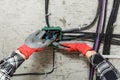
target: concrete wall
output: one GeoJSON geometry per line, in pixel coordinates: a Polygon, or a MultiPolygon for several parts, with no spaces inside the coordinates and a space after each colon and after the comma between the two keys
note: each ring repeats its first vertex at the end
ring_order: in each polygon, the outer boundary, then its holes
{"type": "MultiPolygon", "coordinates": [[[[44,12],[44,0],[0,0],[0,49],[0,59],[7,57],[14,50],[22,44],[23,44],[25,38],[31,33],[38,29],[39,29],[43,28],[46,24],[45,25],[44,12]]],[[[87,0],[56,0],[50,0],[50,11],[52,14],[50,18],[50,24],[55,26],[59,25],[60,26],[64,29],[69,29],[75,27],[79,25],[89,24],[93,19],[94,18],[97,6],[97,0],[91,0],[93,1],[87,0]]],[[[89,64],[87,60],[83,57],[79,57],[79,55],[77,54],[69,54],[68,52],[62,51],[57,50],[55,54],[55,70],[52,74],[48,75],[38,76],[30,76],[32,75],[27,76],[13,77],[13,80],[88,80],[89,70],[89,64]]],[[[54,51],[50,48],[46,50],[35,54],[30,57],[29,60],[25,61],[16,72],[16,73],[20,73],[39,72],[47,72],[51,70],[52,66],[52,51],[54,51]]],[[[112,46],[111,51],[112,54],[119,54],[119,46],[112,46]]],[[[112,59],[110,60],[120,71],[120,64],[119,64],[115,62],[119,62],[119,59],[112,59]]],[[[117,26],[115,29],[114,33],[119,33],[119,28],[120,24],[119,19],[120,21],[120,16],[119,14],[117,22],[117,26]]],[[[112,0],[109,0],[108,15],[108,17],[111,9],[112,0]]],[[[95,31],[96,27],[95,25],[94,28],[93,28],[88,31],[95,31]]],[[[91,45],[92,47],[92,43],[88,43],[91,45]]]]}

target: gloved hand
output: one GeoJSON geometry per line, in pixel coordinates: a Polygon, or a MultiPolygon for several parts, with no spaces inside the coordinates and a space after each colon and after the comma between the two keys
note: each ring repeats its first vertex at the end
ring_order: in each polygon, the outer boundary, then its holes
{"type": "Polygon", "coordinates": [[[51,40],[46,40],[41,38],[44,36],[45,32],[46,31],[41,31],[39,30],[29,35],[26,39],[24,44],[17,49],[21,52],[20,53],[24,55],[27,60],[31,54],[35,52],[38,52],[42,50],[47,46],[50,44],[51,44],[51,40]]]}
{"type": "Polygon", "coordinates": [[[54,42],[53,45],[54,45],[60,48],[61,49],[62,49],[72,52],[79,52],[77,51],[81,52],[85,57],[87,51],[94,50],[92,48],[85,43],[80,43],[76,42],[72,43],[74,42],[63,42],[59,43],[59,44],[54,42]]]}

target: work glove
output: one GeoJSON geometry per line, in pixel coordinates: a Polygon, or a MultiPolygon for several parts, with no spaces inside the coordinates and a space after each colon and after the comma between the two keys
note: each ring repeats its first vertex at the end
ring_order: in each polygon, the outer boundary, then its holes
{"type": "Polygon", "coordinates": [[[41,51],[47,46],[50,44],[51,44],[51,40],[47,39],[49,40],[42,39],[46,32],[44,31],[37,30],[37,31],[29,35],[25,40],[24,44],[17,49],[21,52],[20,53],[24,55],[27,60],[32,53],[41,51]]]}
{"type": "Polygon", "coordinates": [[[58,47],[58,48],[66,50],[70,52],[81,52],[83,56],[84,55],[85,56],[87,51],[94,50],[92,48],[85,43],[73,42],[59,42],[61,43],[54,42],[53,45],[58,47]]]}

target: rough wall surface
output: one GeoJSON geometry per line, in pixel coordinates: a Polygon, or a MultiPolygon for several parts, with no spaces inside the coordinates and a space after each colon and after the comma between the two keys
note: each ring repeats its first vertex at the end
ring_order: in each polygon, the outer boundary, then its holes
{"type": "MultiPolygon", "coordinates": [[[[45,4],[44,0],[0,0],[0,49],[0,59],[7,57],[14,50],[24,42],[25,37],[36,30],[39,29],[43,28],[46,24],[45,25],[44,12],[44,4],[45,4]]],[[[89,24],[93,19],[94,18],[97,6],[97,0],[91,0],[93,1],[87,0],[50,0],[50,11],[52,15],[50,17],[50,24],[56,26],[60,26],[64,29],[68,29],[79,26],[80,25],[89,24]]],[[[67,52],[58,50],[55,54],[55,69],[53,73],[49,75],[31,76],[32,75],[26,76],[13,77],[13,80],[88,80],[89,70],[89,64],[87,60],[83,57],[79,57],[79,55],[77,54],[70,54],[67,52]]],[[[41,72],[39,73],[51,71],[52,67],[52,52],[53,50],[51,48],[44,51],[35,54],[30,57],[29,60],[25,61],[15,73],[19,73],[41,72]]],[[[119,46],[112,46],[111,49],[111,54],[115,54],[119,55],[119,46]]],[[[113,59],[109,60],[120,70],[120,63],[115,63],[120,61],[119,59],[118,59],[113,59]]],[[[119,19],[120,21],[120,15],[118,15],[118,19],[116,23],[117,25],[115,29],[114,33],[119,33],[119,28],[120,24],[119,19]]],[[[113,0],[109,0],[108,15],[108,17],[111,9],[112,1],[113,0]]],[[[95,25],[94,28],[93,28],[88,31],[95,31],[96,27],[95,25]]],[[[92,45],[92,43],[89,44],[92,45]]]]}

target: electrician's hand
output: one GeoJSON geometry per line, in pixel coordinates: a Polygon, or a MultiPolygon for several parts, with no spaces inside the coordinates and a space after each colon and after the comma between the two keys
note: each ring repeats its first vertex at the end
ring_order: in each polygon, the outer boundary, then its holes
{"type": "Polygon", "coordinates": [[[83,56],[84,55],[85,56],[87,51],[94,50],[92,48],[85,43],[73,42],[65,42],[55,43],[54,41],[53,45],[57,46],[58,48],[66,50],[72,52],[81,52],[83,56]]]}
{"type": "Polygon", "coordinates": [[[37,30],[37,31],[29,35],[26,39],[24,44],[18,48],[19,52],[26,57],[24,58],[26,59],[30,58],[29,57],[32,53],[41,51],[47,46],[50,44],[51,44],[51,40],[48,40],[42,39],[45,34],[45,31],[43,31],[37,30]]]}

